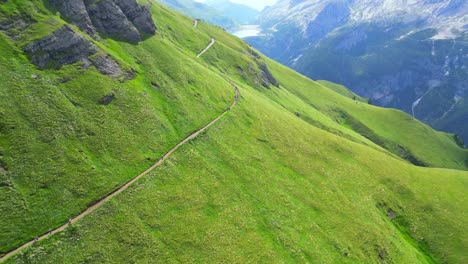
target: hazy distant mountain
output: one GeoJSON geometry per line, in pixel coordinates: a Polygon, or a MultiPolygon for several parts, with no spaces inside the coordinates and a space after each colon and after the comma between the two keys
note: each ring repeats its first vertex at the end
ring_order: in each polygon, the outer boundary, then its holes
{"type": "Polygon", "coordinates": [[[334,22],[338,24],[359,23],[363,22],[385,24],[385,25],[397,23],[404,24],[415,22],[421,27],[427,27],[436,28],[448,36],[453,35],[452,29],[461,30],[466,26],[468,15],[468,2],[463,0],[280,0],[273,6],[268,8],[262,12],[261,17],[265,24],[283,24],[286,22],[292,22],[298,25],[308,34],[307,29],[314,26],[318,22],[334,22]]]}
{"type": "Polygon", "coordinates": [[[254,24],[260,12],[257,10],[248,6],[242,4],[234,3],[228,0],[207,0],[206,4],[221,12],[225,15],[242,24],[254,24]]]}
{"type": "Polygon", "coordinates": [[[157,0],[162,4],[172,9],[194,18],[198,18],[210,23],[224,28],[228,30],[236,28],[243,24],[252,24],[256,22],[256,19],[260,12],[257,10],[248,6],[231,2],[227,0],[210,0],[202,3],[191,0],[157,0]]]}
{"type": "Polygon", "coordinates": [[[280,0],[277,4],[264,10],[258,17],[267,36],[247,39],[250,43],[271,57],[315,79],[325,79],[344,84],[361,95],[370,98],[374,103],[382,106],[399,108],[430,124],[439,129],[457,133],[468,139],[468,42],[468,2],[464,0],[357,0],[353,1],[339,0],[280,0]]]}
{"type": "Polygon", "coordinates": [[[192,0],[156,0],[166,6],[172,9],[182,13],[193,18],[200,19],[212,24],[217,25],[224,28],[229,29],[237,27],[239,23],[235,22],[232,18],[227,16],[222,12],[215,9],[203,3],[196,2],[192,0]]]}

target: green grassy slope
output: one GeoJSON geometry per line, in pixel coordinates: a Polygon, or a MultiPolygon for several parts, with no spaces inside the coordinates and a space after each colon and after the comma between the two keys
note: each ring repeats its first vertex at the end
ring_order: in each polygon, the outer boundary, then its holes
{"type": "MultiPolygon", "coordinates": [[[[263,59],[269,62],[269,66],[272,73],[280,82],[282,88],[293,94],[305,103],[317,110],[342,127],[351,129],[391,152],[413,162],[418,165],[436,167],[454,168],[466,170],[468,166],[468,151],[460,147],[454,139],[454,135],[438,132],[408,115],[400,111],[392,109],[386,109],[356,102],[350,98],[346,98],[315,82],[279,64],[265,58],[263,59]]],[[[246,77],[245,73],[255,64],[254,57],[250,54],[251,49],[242,45],[240,41],[235,41],[221,30],[217,29],[209,33],[220,42],[205,58],[214,65],[216,69],[220,69],[232,76],[237,76],[256,89],[261,89],[255,82],[255,78],[246,77]],[[244,69],[242,73],[239,73],[239,68],[244,69]]],[[[270,90],[264,90],[273,100],[278,92],[274,88],[270,90]]],[[[322,129],[330,131],[336,131],[336,129],[329,129],[329,126],[319,122],[322,129]]],[[[291,105],[283,104],[289,111],[296,112],[291,105]]],[[[304,117],[312,120],[317,121],[316,115],[311,115],[304,117]]]]}
{"type": "MultiPolygon", "coordinates": [[[[271,61],[265,60],[281,86],[267,89],[256,83],[255,78],[259,71],[255,57],[245,43],[220,29],[203,23],[193,31],[191,20],[156,4],[151,8],[158,28],[157,35],[136,46],[106,39],[102,47],[137,72],[137,78],[126,83],[104,77],[94,70],[68,66],[59,71],[37,71],[11,42],[2,36],[0,46],[2,53],[0,91],[6,100],[0,100],[0,142],[6,171],[0,171],[0,207],[5,214],[0,214],[0,250],[5,252],[62,223],[143,170],[184,137],[223,111],[232,101],[232,89],[224,77],[238,83],[242,96],[239,105],[221,122],[170,158],[166,163],[134,186],[61,234],[40,242],[9,261],[15,263],[67,263],[190,262],[312,262],[316,263],[357,262],[431,263],[436,262],[463,263],[468,259],[464,251],[468,244],[464,212],[468,205],[465,197],[468,172],[416,167],[398,157],[402,148],[429,166],[466,169],[467,152],[458,147],[451,136],[433,130],[400,112],[357,103],[271,61]],[[199,61],[195,57],[208,43],[213,36],[217,43],[199,61]],[[99,99],[113,91],[116,98],[109,106],[99,105],[99,99]],[[29,78],[34,72],[42,77],[37,80],[29,78]]],[[[1,6],[14,9],[11,1],[1,6]]]]}
{"type": "Polygon", "coordinates": [[[313,85],[310,80],[280,65],[274,64],[271,71],[282,79],[282,84],[290,91],[315,108],[344,126],[353,129],[380,146],[401,157],[409,160],[416,164],[426,166],[466,169],[468,164],[468,152],[459,146],[452,135],[436,131],[408,115],[400,111],[392,109],[386,109],[367,104],[359,103],[351,99],[343,97],[320,85],[313,85]],[[311,88],[303,90],[304,85],[311,88]]]}
{"type": "Polygon", "coordinates": [[[350,90],[345,87],[345,86],[337,84],[324,80],[318,80],[317,83],[318,83],[328,88],[329,88],[337,93],[342,95],[353,99],[354,100],[364,103],[368,103],[370,99],[364,98],[354,93],[350,90]]]}
{"type": "MultiPolygon", "coordinates": [[[[2,160],[9,171],[1,174],[1,212],[11,212],[0,216],[0,251],[4,252],[64,221],[144,170],[169,149],[194,130],[208,122],[222,111],[231,100],[231,90],[225,81],[213,73],[197,74],[205,68],[188,56],[181,55],[192,51],[174,48],[170,41],[161,37],[135,47],[127,48],[128,44],[119,44],[110,40],[105,44],[140,73],[135,80],[123,83],[104,76],[93,70],[84,70],[69,65],[58,72],[50,70],[42,72],[35,70],[12,44],[2,36],[0,40],[1,57],[0,70],[1,93],[0,110],[2,160]],[[102,97],[115,93],[115,101],[106,106],[98,104],[102,97]],[[32,74],[40,75],[39,80],[32,79],[32,74]],[[161,87],[156,90],[151,83],[161,87]]],[[[197,49],[206,45],[201,39],[193,49],[197,49]]]]}
{"type": "Polygon", "coordinates": [[[265,97],[248,89],[242,89],[243,99],[240,106],[218,126],[179,152],[163,166],[128,191],[61,235],[37,244],[11,262],[54,263],[58,261],[99,263],[150,262],[224,262],[243,263],[247,262],[378,263],[380,258],[392,263],[427,263],[447,261],[453,263],[462,263],[466,258],[463,248],[467,245],[464,222],[466,218],[459,214],[467,205],[467,201],[457,199],[465,196],[467,172],[416,168],[361,145],[346,141],[315,128],[297,118],[293,118],[279,107],[272,106],[265,97]],[[398,217],[393,222],[385,215],[390,207],[398,217]]]}

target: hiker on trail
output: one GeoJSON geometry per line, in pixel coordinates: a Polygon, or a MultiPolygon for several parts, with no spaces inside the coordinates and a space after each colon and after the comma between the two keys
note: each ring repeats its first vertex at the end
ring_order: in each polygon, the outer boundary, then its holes
{"type": "Polygon", "coordinates": [[[48,233],[49,235],[52,234],[52,230],[49,230],[48,233]]]}
{"type": "Polygon", "coordinates": [[[34,242],[37,242],[39,240],[38,237],[35,237],[34,240],[34,242]]]}
{"type": "Polygon", "coordinates": [[[72,219],[69,219],[68,221],[68,225],[71,225],[72,223],[72,219]]]}

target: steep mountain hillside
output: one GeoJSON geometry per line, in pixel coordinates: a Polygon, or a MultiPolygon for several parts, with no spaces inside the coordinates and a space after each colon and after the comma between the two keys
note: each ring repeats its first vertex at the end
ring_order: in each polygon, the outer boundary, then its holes
{"type": "Polygon", "coordinates": [[[158,4],[125,0],[81,1],[85,9],[75,9],[77,1],[9,0],[0,4],[0,94],[0,210],[0,254],[4,255],[29,242],[22,249],[0,260],[9,263],[104,263],[230,262],[401,263],[463,263],[467,261],[468,234],[466,226],[468,152],[457,145],[454,135],[438,132],[402,112],[370,105],[344,88],[328,82],[315,82],[261,55],[245,43],[217,27],[201,22],[195,28],[192,20],[158,4]],[[195,138],[187,137],[208,124],[212,125],[195,138]],[[89,23],[74,19],[75,15],[89,18],[89,23]],[[118,14],[121,19],[113,20],[103,14],[118,14]],[[133,6],[135,12],[127,13],[125,7],[133,6]]]}
{"type": "Polygon", "coordinates": [[[259,18],[263,26],[265,36],[246,39],[256,48],[273,58],[314,79],[324,79],[343,84],[358,94],[371,99],[373,104],[400,109],[429,124],[438,129],[455,133],[468,140],[468,126],[465,121],[468,114],[464,103],[468,95],[467,83],[468,79],[468,2],[456,0],[426,1],[363,0],[353,1],[307,0],[300,1],[280,0],[277,4],[263,11],[259,18]]]}

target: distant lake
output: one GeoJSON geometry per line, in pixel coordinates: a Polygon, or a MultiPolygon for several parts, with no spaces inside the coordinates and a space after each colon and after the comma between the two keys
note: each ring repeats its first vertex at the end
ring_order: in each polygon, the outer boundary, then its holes
{"type": "Polygon", "coordinates": [[[240,38],[244,38],[248,37],[257,36],[260,34],[261,30],[260,26],[258,25],[244,25],[236,29],[232,30],[231,34],[232,34],[240,38]]]}

